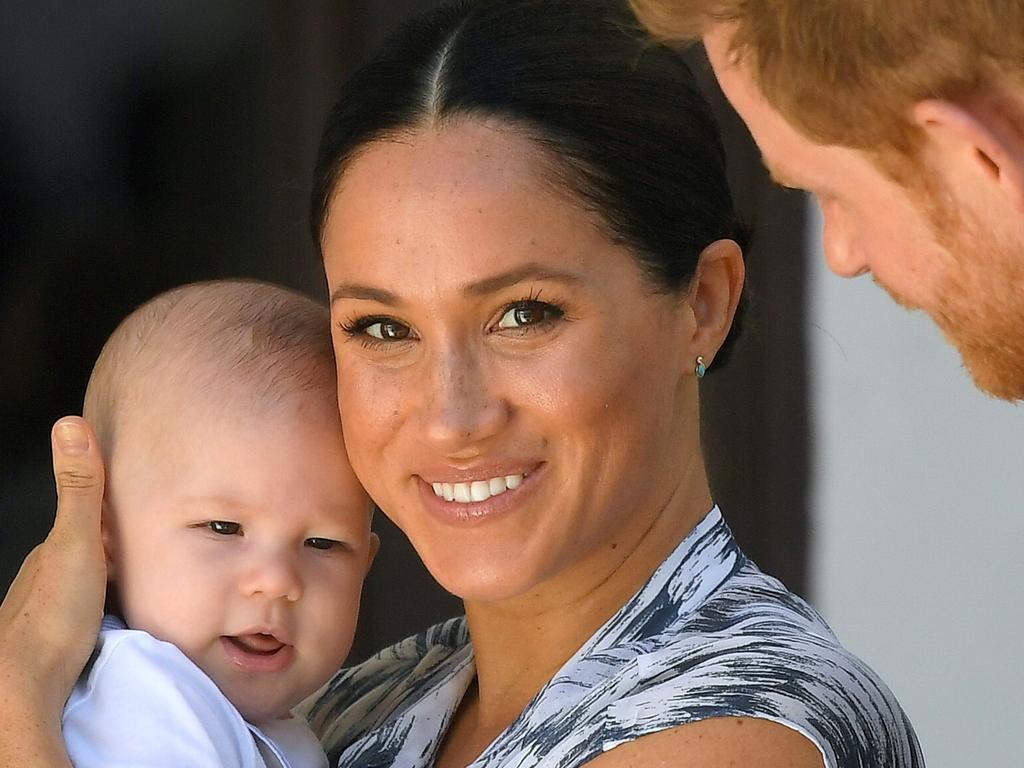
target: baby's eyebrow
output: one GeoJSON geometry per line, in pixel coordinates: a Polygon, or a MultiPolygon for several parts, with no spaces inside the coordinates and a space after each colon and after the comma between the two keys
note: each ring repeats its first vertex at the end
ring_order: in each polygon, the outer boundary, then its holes
{"type": "Polygon", "coordinates": [[[193,495],[189,496],[182,496],[177,499],[178,505],[192,508],[197,507],[205,507],[203,508],[215,507],[222,510],[236,512],[241,510],[245,506],[236,499],[225,496],[213,495],[193,495]]]}

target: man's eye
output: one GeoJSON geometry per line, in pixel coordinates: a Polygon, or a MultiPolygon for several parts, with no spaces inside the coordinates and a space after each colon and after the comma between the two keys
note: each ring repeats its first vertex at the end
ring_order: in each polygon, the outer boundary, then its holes
{"type": "Polygon", "coordinates": [[[241,530],[240,524],[234,522],[224,521],[215,521],[217,520],[208,522],[209,529],[215,533],[226,536],[238,534],[241,530]]]}
{"type": "Polygon", "coordinates": [[[365,326],[364,332],[369,336],[379,340],[388,341],[399,341],[409,339],[412,330],[407,326],[394,320],[381,319],[371,323],[365,326]]]}
{"type": "Polygon", "coordinates": [[[312,537],[305,540],[305,545],[315,549],[327,551],[335,548],[342,547],[341,542],[331,539],[316,537],[312,537]]]}
{"type": "Polygon", "coordinates": [[[562,316],[563,312],[556,306],[543,302],[533,300],[518,302],[509,307],[499,320],[497,325],[498,329],[520,329],[538,325],[555,320],[562,316]]]}

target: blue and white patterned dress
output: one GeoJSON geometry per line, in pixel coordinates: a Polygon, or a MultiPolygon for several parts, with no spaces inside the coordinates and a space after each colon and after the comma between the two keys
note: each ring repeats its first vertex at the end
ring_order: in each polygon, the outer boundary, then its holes
{"type": "MultiPolygon", "coordinates": [[[[576,768],[614,746],[675,726],[720,716],[762,717],[795,729],[817,744],[828,768],[919,768],[925,764],[912,726],[891,692],[872,670],[843,648],[820,615],[776,580],[760,572],[741,551],[716,507],[657,569],[646,585],[579,649],[520,715],[468,768],[576,768]]],[[[307,714],[334,764],[343,768],[427,768],[476,670],[464,617],[438,624],[337,675],[307,714]]]]}

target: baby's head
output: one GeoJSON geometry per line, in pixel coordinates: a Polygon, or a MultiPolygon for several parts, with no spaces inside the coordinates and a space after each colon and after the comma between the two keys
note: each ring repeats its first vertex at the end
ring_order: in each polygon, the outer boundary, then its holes
{"type": "Polygon", "coordinates": [[[327,309],[287,289],[250,281],[219,281],[186,286],[158,296],[130,315],[106,343],[90,379],[83,413],[95,427],[108,464],[104,530],[112,592],[127,624],[176,645],[214,680],[247,720],[256,723],[279,717],[325,682],[341,664],[351,647],[363,580],[377,547],[370,529],[370,502],[348,464],[335,398],[335,371],[327,309]]]}

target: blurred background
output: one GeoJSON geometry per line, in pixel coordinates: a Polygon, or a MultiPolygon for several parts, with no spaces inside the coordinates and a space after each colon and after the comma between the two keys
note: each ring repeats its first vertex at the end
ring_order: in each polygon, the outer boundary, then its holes
{"type": "MultiPolygon", "coordinates": [[[[49,427],[58,416],[78,412],[93,359],[119,320],[141,302],[175,284],[224,275],[269,279],[324,297],[323,277],[306,225],[311,170],[322,121],[344,79],[396,23],[438,3],[424,0],[65,2],[5,3],[0,11],[0,387],[0,586],[4,591],[23,557],[47,531],[55,502],[50,468],[49,427]]],[[[1024,725],[1024,667],[1018,657],[1024,626],[1024,413],[978,394],[927,317],[908,316],[868,281],[843,281],[827,273],[820,256],[817,213],[803,196],[771,187],[744,128],[724,103],[698,53],[688,54],[724,127],[735,197],[757,232],[749,256],[751,309],[735,359],[703,383],[704,439],[716,495],[744,547],[759,563],[821,609],[846,645],[882,672],[916,724],[930,767],[1018,764],[1017,744],[1024,725]]],[[[369,580],[353,661],[459,610],[458,602],[434,586],[402,534],[378,514],[383,548],[369,580]]]]}

